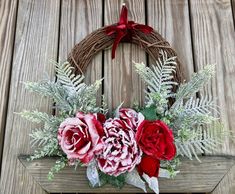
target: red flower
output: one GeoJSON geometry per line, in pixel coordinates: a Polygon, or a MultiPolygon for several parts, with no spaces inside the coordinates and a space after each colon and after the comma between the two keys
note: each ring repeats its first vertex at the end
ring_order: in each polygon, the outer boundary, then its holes
{"type": "Polygon", "coordinates": [[[138,113],[134,110],[129,108],[120,108],[119,113],[119,118],[125,123],[127,127],[131,129],[135,132],[136,132],[137,128],[138,125],[144,120],[144,116],[140,113],[138,113]]]}
{"type": "Polygon", "coordinates": [[[160,161],[158,159],[154,159],[156,158],[150,156],[144,155],[142,158],[141,162],[140,163],[137,167],[137,169],[140,175],[142,176],[143,174],[144,173],[148,175],[150,177],[158,177],[160,165],[160,161]]]}
{"type": "Polygon", "coordinates": [[[98,119],[102,118],[103,121],[103,115],[91,114],[84,114],[80,112],[75,116],[77,117],[69,118],[65,119],[61,124],[58,131],[58,138],[59,144],[69,160],[71,165],[73,164],[76,159],[78,159],[82,162],[86,164],[90,162],[103,148],[103,144],[100,138],[104,135],[104,131],[101,123],[98,119]]]}
{"type": "Polygon", "coordinates": [[[118,176],[123,173],[132,171],[136,165],[140,163],[142,152],[138,146],[135,139],[135,135],[133,130],[130,130],[124,122],[118,118],[108,119],[104,124],[104,130],[105,134],[102,138],[104,144],[101,155],[97,156],[98,165],[101,171],[107,174],[114,176],[118,176]]]}
{"type": "Polygon", "coordinates": [[[142,150],[146,155],[151,156],[159,160],[172,160],[174,157],[176,153],[176,148],[174,144],[174,137],[171,129],[163,122],[159,120],[153,121],[144,120],[138,127],[137,130],[136,136],[136,140],[138,144],[142,150]]]}

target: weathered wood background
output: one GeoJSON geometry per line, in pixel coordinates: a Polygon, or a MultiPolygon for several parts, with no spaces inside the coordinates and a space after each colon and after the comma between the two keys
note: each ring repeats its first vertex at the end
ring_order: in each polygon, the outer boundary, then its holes
{"type": "MultiPolygon", "coordinates": [[[[53,78],[54,74],[54,67],[48,62],[52,59],[64,61],[71,48],[88,34],[101,26],[117,22],[122,2],[121,0],[0,0],[0,107],[0,153],[1,173],[0,190],[1,194],[45,194],[45,192],[28,173],[17,158],[18,155],[31,153],[28,134],[33,126],[13,113],[27,109],[36,109],[50,112],[52,102],[25,91],[21,83],[25,81],[36,81],[43,78],[44,72],[48,71],[53,78]]],[[[217,74],[206,89],[209,93],[218,98],[217,102],[221,109],[221,118],[226,127],[235,131],[235,27],[235,0],[125,0],[129,10],[129,18],[137,22],[149,24],[162,34],[173,46],[183,64],[183,68],[188,80],[193,72],[200,69],[208,63],[216,63],[217,74]]],[[[109,108],[114,108],[123,101],[130,106],[135,100],[142,101],[143,97],[141,90],[143,86],[133,68],[132,61],[143,62],[149,61],[145,53],[135,45],[127,44],[121,44],[117,50],[115,60],[111,60],[110,48],[97,55],[91,63],[86,73],[88,82],[104,77],[104,84],[99,93],[103,93],[107,98],[109,108]]],[[[235,168],[234,166],[217,186],[212,194],[235,194],[235,168]]],[[[215,154],[235,155],[235,143],[228,139],[215,154]]]]}

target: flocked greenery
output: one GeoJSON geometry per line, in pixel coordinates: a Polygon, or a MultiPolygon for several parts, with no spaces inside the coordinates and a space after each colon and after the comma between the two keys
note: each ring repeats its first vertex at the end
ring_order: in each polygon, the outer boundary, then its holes
{"type": "Polygon", "coordinates": [[[215,71],[214,65],[208,65],[203,69],[197,73],[195,73],[190,81],[179,86],[175,94],[172,90],[173,86],[177,84],[172,81],[175,66],[174,57],[168,59],[166,53],[162,51],[162,60],[156,61],[156,66],[146,67],[145,64],[136,63],[137,72],[138,72],[147,85],[145,107],[145,109],[141,112],[149,118],[156,118],[165,121],[173,130],[175,138],[175,143],[177,147],[177,155],[185,156],[191,159],[194,157],[199,160],[198,155],[207,152],[212,152],[221,143],[223,135],[223,128],[219,125],[214,126],[218,121],[218,108],[212,97],[207,94],[196,99],[196,95],[214,75],[215,71]],[[170,106],[169,99],[173,99],[174,103],[170,106]],[[150,112],[155,115],[150,116],[150,112]]]}
{"type": "Polygon", "coordinates": [[[125,173],[118,176],[117,177],[108,175],[102,172],[99,172],[99,177],[101,186],[102,186],[106,184],[110,184],[120,189],[125,185],[125,178],[126,174],[125,173]]]}
{"type": "MultiPolygon", "coordinates": [[[[180,156],[185,156],[191,159],[195,156],[199,160],[197,155],[206,152],[212,152],[218,145],[221,141],[223,131],[221,126],[215,123],[219,123],[218,118],[218,109],[212,97],[206,94],[196,98],[196,95],[210,79],[214,74],[214,65],[209,65],[197,73],[193,75],[191,81],[181,84],[175,94],[172,90],[177,83],[173,81],[173,77],[176,67],[175,57],[168,58],[167,53],[161,50],[159,59],[154,66],[148,67],[142,63],[135,63],[136,70],[147,86],[145,93],[146,95],[144,107],[138,107],[138,109],[145,117],[145,119],[152,120],[161,119],[173,129],[177,151],[177,157],[171,161],[162,161],[161,166],[169,171],[172,177],[176,175],[176,169],[180,161],[180,156]],[[174,102],[171,106],[169,99],[174,102]]],[[[84,84],[84,75],[75,75],[73,67],[67,62],[60,64],[56,64],[56,71],[57,75],[55,80],[43,80],[37,83],[31,82],[25,83],[26,88],[31,91],[53,99],[56,115],[54,116],[37,111],[23,111],[20,115],[30,121],[37,123],[42,123],[42,128],[33,129],[30,135],[32,145],[38,147],[30,158],[31,160],[47,156],[59,156],[60,158],[51,169],[48,175],[48,179],[52,179],[57,172],[66,166],[68,162],[59,147],[57,139],[57,131],[60,124],[66,117],[74,116],[77,111],[90,112],[107,112],[105,101],[104,99],[102,107],[96,106],[96,94],[103,80],[99,80],[91,85],[84,84]]],[[[102,183],[109,183],[121,188],[125,181],[125,174],[118,177],[113,177],[100,173],[100,179],[102,183]]]]}
{"type": "MultiPolygon", "coordinates": [[[[30,160],[38,159],[47,156],[58,156],[62,158],[60,160],[56,161],[55,166],[51,168],[51,170],[48,175],[48,179],[52,179],[54,175],[53,174],[57,172],[66,166],[66,161],[60,148],[58,144],[57,136],[57,132],[60,124],[66,117],[73,116],[79,111],[88,112],[106,112],[106,108],[98,107],[96,104],[96,94],[98,89],[101,84],[101,80],[96,81],[93,85],[86,85],[83,81],[85,76],[81,75],[76,75],[73,73],[73,69],[68,62],[60,64],[56,64],[56,68],[57,76],[55,80],[43,80],[39,82],[29,82],[25,83],[25,87],[30,91],[35,92],[43,96],[52,98],[55,104],[54,108],[57,114],[54,116],[42,112],[36,111],[24,111],[19,114],[23,117],[32,122],[38,123],[42,123],[42,128],[33,129],[30,135],[31,141],[32,146],[37,146],[34,152],[34,154],[29,157],[29,161],[30,160]]],[[[106,106],[104,102],[102,106],[106,106]]]]}

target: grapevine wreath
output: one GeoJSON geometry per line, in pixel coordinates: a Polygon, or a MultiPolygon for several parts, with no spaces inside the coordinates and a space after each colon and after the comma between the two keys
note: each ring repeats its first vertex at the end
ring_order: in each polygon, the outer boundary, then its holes
{"type": "Polygon", "coordinates": [[[196,95],[214,74],[214,65],[209,65],[199,72],[194,74],[188,83],[182,83],[183,79],[180,63],[177,58],[175,52],[161,36],[149,26],[140,24],[127,20],[127,7],[123,5],[119,22],[115,24],[96,30],[75,46],[69,55],[67,62],[56,64],[56,80],[44,80],[36,83],[28,82],[24,84],[28,90],[53,98],[57,115],[51,115],[37,111],[24,111],[20,113],[24,118],[37,123],[44,122],[43,129],[34,129],[30,134],[32,145],[38,147],[28,160],[32,160],[47,156],[58,156],[59,158],[48,174],[48,179],[52,179],[56,173],[68,165],[76,167],[80,165],[87,168],[87,177],[91,187],[99,187],[107,183],[121,188],[125,183],[133,185],[146,191],[146,183],[155,193],[159,193],[158,184],[158,177],[172,178],[181,172],[177,171],[182,155],[190,159],[194,157],[200,162],[198,155],[215,149],[222,140],[222,130],[218,131],[220,124],[217,117],[217,108],[211,96],[206,95],[196,99],[196,95]],[[122,107],[122,103],[116,110],[107,110],[104,98],[102,106],[96,106],[96,93],[103,80],[99,80],[90,86],[83,82],[84,78],[83,74],[91,59],[96,53],[112,45],[112,58],[115,58],[115,50],[120,42],[130,42],[141,46],[157,63],[149,67],[142,63],[134,63],[137,72],[146,85],[144,106],[136,105],[130,108],[122,107]],[[107,113],[114,111],[113,116],[107,113]]]}

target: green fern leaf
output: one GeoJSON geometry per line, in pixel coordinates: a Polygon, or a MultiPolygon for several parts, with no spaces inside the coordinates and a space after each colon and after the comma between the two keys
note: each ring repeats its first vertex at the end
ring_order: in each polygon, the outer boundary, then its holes
{"type": "Polygon", "coordinates": [[[158,106],[158,113],[161,113],[165,111],[167,107],[168,99],[168,98],[172,96],[172,89],[174,85],[177,85],[177,83],[173,81],[173,74],[175,71],[176,67],[176,63],[175,61],[176,57],[172,57],[168,58],[167,53],[163,51],[160,51],[160,55],[163,57],[157,61],[155,66],[151,66],[151,68],[147,67],[142,63],[135,63],[136,71],[147,85],[147,90],[145,91],[146,97],[146,102],[148,106],[152,105],[152,104],[156,105],[157,108],[158,106]]]}
{"type": "Polygon", "coordinates": [[[183,100],[191,97],[195,95],[196,93],[197,92],[204,87],[204,86],[211,78],[215,73],[215,66],[213,65],[207,65],[204,69],[199,71],[199,72],[194,74],[189,82],[185,83],[186,84],[181,84],[178,90],[175,95],[175,100],[176,98],[175,104],[174,102],[173,107],[177,106],[182,103],[183,100]]]}
{"type": "Polygon", "coordinates": [[[180,135],[177,136],[179,137],[175,139],[175,143],[177,148],[177,155],[185,156],[191,159],[194,157],[199,161],[198,155],[203,153],[205,152],[210,153],[215,150],[217,149],[218,145],[222,142],[222,138],[223,138],[222,132],[216,134],[216,135],[211,132],[215,130],[214,128],[210,128],[204,129],[201,127],[196,128],[198,129],[193,130],[189,130],[188,136],[184,137],[180,135]]]}
{"type": "Polygon", "coordinates": [[[79,93],[82,88],[86,86],[85,85],[83,82],[84,78],[84,76],[79,74],[77,75],[74,74],[74,68],[67,62],[63,63],[60,63],[56,64],[57,80],[62,85],[66,88],[67,88],[68,93],[69,93],[72,95],[74,95],[74,93],[79,93]]]}

